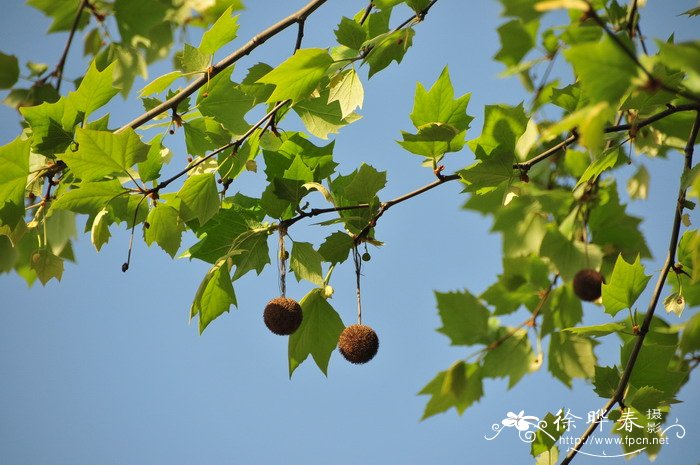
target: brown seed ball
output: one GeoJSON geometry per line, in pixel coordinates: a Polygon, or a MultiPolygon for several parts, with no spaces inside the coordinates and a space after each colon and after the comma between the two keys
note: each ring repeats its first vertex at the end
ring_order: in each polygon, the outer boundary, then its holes
{"type": "Polygon", "coordinates": [[[603,276],[598,271],[591,269],[583,269],[576,274],[573,281],[573,286],[575,294],[582,300],[591,302],[596,300],[601,297],[603,280],[603,276]]]}
{"type": "Polygon", "coordinates": [[[301,307],[298,302],[292,299],[284,297],[278,297],[269,301],[264,310],[263,318],[266,325],[270,331],[278,335],[289,335],[298,329],[302,322],[303,317],[301,307]]]}
{"type": "Polygon", "coordinates": [[[342,332],[339,338],[338,348],[345,359],[354,364],[362,364],[371,360],[376,354],[378,350],[379,342],[377,335],[371,327],[359,324],[355,324],[345,328],[342,332]]]}

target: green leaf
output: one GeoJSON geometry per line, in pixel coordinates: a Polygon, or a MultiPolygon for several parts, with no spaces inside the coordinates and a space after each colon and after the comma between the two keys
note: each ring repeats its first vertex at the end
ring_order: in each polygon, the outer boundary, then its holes
{"type": "Polygon", "coordinates": [[[466,374],[467,365],[464,361],[460,360],[452,364],[446,372],[441,390],[441,395],[447,395],[451,393],[456,397],[459,397],[464,394],[467,385],[466,374]]]}
{"type": "Polygon", "coordinates": [[[231,136],[229,132],[222,127],[222,125],[211,117],[201,117],[190,120],[184,123],[185,140],[188,153],[192,155],[205,155],[206,152],[216,149],[230,142],[231,136]]]}
{"type": "Polygon", "coordinates": [[[236,266],[236,270],[233,276],[234,281],[250,271],[255,270],[258,275],[262,272],[266,264],[270,263],[268,243],[268,233],[266,229],[260,228],[261,229],[247,231],[237,238],[233,245],[242,251],[239,255],[234,256],[232,260],[236,266]]]}
{"type": "Polygon", "coordinates": [[[364,163],[362,163],[356,174],[345,188],[344,195],[345,198],[358,203],[372,203],[376,195],[386,184],[386,172],[380,172],[371,166],[364,163]]]}
{"type": "Polygon", "coordinates": [[[8,89],[14,86],[19,77],[19,67],[17,58],[13,55],[7,55],[1,52],[0,53],[0,89],[8,89]]]}
{"type": "Polygon", "coordinates": [[[74,105],[77,110],[84,113],[85,120],[92,112],[108,103],[113,97],[119,93],[119,89],[113,87],[114,77],[114,71],[116,67],[116,63],[112,63],[102,70],[98,70],[94,60],[90,65],[78,88],[75,92],[71,92],[68,97],[70,102],[74,105]]]}
{"type": "Polygon", "coordinates": [[[163,135],[159,134],[152,139],[148,144],[150,148],[146,157],[146,160],[137,164],[140,179],[144,182],[157,180],[160,176],[160,172],[164,162],[168,162],[171,158],[172,154],[168,148],[163,147],[162,143],[163,135]]]}
{"type": "Polygon", "coordinates": [[[590,164],[578,181],[577,186],[589,181],[589,180],[598,178],[603,172],[616,166],[621,155],[625,156],[621,152],[621,147],[615,147],[605,151],[590,164]]]}
{"type": "Polygon", "coordinates": [[[210,219],[218,212],[220,205],[220,201],[214,174],[212,173],[204,173],[190,176],[184,183],[182,187],[178,192],[178,196],[182,201],[183,206],[187,208],[193,217],[197,218],[200,225],[204,225],[210,219]]]}
{"type": "Polygon", "coordinates": [[[696,313],[685,323],[682,334],[679,346],[684,354],[700,351],[700,313],[696,313]]]}
{"type": "MultiPolygon", "coordinates": [[[[630,385],[637,388],[650,386],[664,393],[667,400],[673,399],[682,383],[689,373],[670,367],[677,364],[673,359],[677,346],[672,345],[645,344],[640,351],[629,381],[630,385]]],[[[621,348],[621,364],[626,366],[636,340],[632,339],[621,348]]]]}
{"type": "MultiPolygon", "coordinates": [[[[551,450],[557,451],[555,445],[563,434],[568,430],[562,426],[566,424],[561,411],[559,411],[556,416],[548,412],[537,426],[534,439],[531,445],[531,454],[533,457],[548,453],[551,450]]],[[[556,463],[556,459],[552,462],[543,462],[548,465],[556,463]]],[[[541,462],[538,460],[535,465],[537,465],[541,462]]]]}
{"type": "Polygon", "coordinates": [[[118,180],[107,180],[109,181],[91,182],[87,182],[81,183],[78,187],[64,193],[51,203],[52,209],[74,211],[72,212],[91,215],[95,215],[99,212],[107,207],[109,203],[127,192],[118,180]]]}
{"type": "Polygon", "coordinates": [[[497,29],[500,39],[501,47],[494,58],[509,67],[517,65],[536,44],[537,31],[539,26],[539,21],[535,20],[527,23],[518,19],[514,19],[502,25],[497,29]]]}
{"type": "Polygon", "coordinates": [[[114,3],[114,14],[122,41],[133,45],[135,36],[150,37],[149,32],[158,25],[166,21],[166,15],[168,11],[168,7],[166,3],[158,0],[153,0],[145,2],[141,0],[116,0],[114,3]]]}
{"type": "Polygon", "coordinates": [[[393,60],[400,64],[408,48],[412,45],[412,40],[415,32],[411,26],[403,29],[382,34],[365,43],[365,47],[371,48],[369,52],[364,58],[364,62],[368,64],[370,68],[368,75],[369,78],[390,65],[393,60]]]}
{"type": "Polygon", "coordinates": [[[666,398],[665,394],[661,391],[650,386],[643,386],[637,390],[631,395],[626,395],[624,401],[625,405],[630,406],[641,412],[646,412],[649,410],[658,408],[665,402],[666,398]]]}
{"type": "Polygon", "coordinates": [[[659,48],[659,57],[660,61],[670,68],[693,73],[697,76],[700,74],[700,41],[677,43],[678,44],[656,41],[659,48]]]}
{"type": "Polygon", "coordinates": [[[610,277],[610,282],[602,284],[602,301],[605,308],[605,312],[614,316],[620,311],[626,308],[631,309],[639,296],[642,293],[651,277],[644,274],[644,268],[641,264],[639,254],[633,263],[627,263],[620,254],[610,277]]]}
{"type": "Polygon", "coordinates": [[[239,26],[237,22],[238,16],[231,17],[232,9],[230,5],[221,15],[217,21],[203,34],[200,44],[199,49],[202,53],[212,55],[220,48],[233,40],[237,37],[237,33],[239,26]]]}
{"type": "Polygon", "coordinates": [[[183,51],[177,57],[179,60],[179,64],[180,70],[184,73],[204,73],[209,67],[211,59],[211,56],[203,53],[196,48],[186,43],[185,43],[183,51]]]}
{"type": "Polygon", "coordinates": [[[535,10],[535,4],[541,0],[499,0],[503,7],[502,16],[509,17],[517,17],[527,21],[537,17],[541,14],[535,10]]]}
{"type": "Polygon", "coordinates": [[[562,278],[566,281],[572,281],[577,272],[586,268],[599,269],[602,261],[602,253],[599,247],[593,244],[588,244],[578,241],[568,240],[553,224],[547,227],[547,232],[543,238],[540,250],[540,256],[548,258],[557,269],[562,278]]]}
{"type": "Polygon", "coordinates": [[[367,39],[367,33],[363,27],[357,22],[346,17],[342,17],[337,29],[334,32],[337,40],[339,44],[344,45],[350,49],[359,51],[362,48],[363,44],[367,39]]]}
{"type": "Polygon", "coordinates": [[[182,234],[185,229],[184,225],[179,217],[179,212],[171,206],[159,202],[149,213],[146,220],[148,227],[144,229],[144,241],[150,246],[154,241],[167,253],[174,258],[181,244],[182,234]]]}
{"type": "Polygon", "coordinates": [[[431,88],[427,92],[421,83],[417,83],[415,92],[413,109],[410,115],[412,122],[417,129],[429,124],[438,123],[449,125],[460,131],[467,130],[473,118],[465,113],[471,96],[471,92],[455,98],[454,90],[447,67],[445,67],[431,88]]]}
{"type": "Polygon", "coordinates": [[[482,379],[479,365],[475,363],[465,364],[464,370],[459,369],[457,372],[452,371],[452,379],[449,384],[453,385],[456,383],[465,386],[460,391],[459,395],[456,394],[454,389],[445,390],[443,388],[448,371],[442,371],[419,392],[419,395],[429,395],[431,397],[427,404],[421,420],[427,419],[432,416],[446,411],[454,407],[460,415],[471,405],[483,396],[483,392],[482,379]],[[463,380],[456,380],[455,376],[463,376],[463,380]]]}
{"type": "MultiPolygon", "coordinates": [[[[619,46],[606,36],[599,42],[588,42],[576,45],[563,52],[566,58],[572,64],[579,79],[583,90],[592,102],[606,101],[615,106],[627,91],[633,78],[637,73],[636,65],[619,46]]],[[[631,43],[622,36],[618,36],[628,49],[632,49],[631,43]]]]}
{"type": "Polygon", "coordinates": [[[135,164],[145,160],[149,150],[149,146],[143,143],[135,132],[129,128],[118,133],[113,132],[78,128],[76,135],[78,150],[74,152],[69,151],[64,154],[63,159],[75,176],[85,181],[95,181],[107,176],[123,175],[135,164]]]}
{"type": "Polygon", "coordinates": [[[274,85],[276,90],[268,97],[267,102],[281,101],[291,99],[294,103],[309,96],[317,87],[334,61],[325,49],[299,49],[295,54],[255,82],[274,85]]]}
{"type": "Polygon", "coordinates": [[[598,201],[596,207],[590,211],[588,225],[591,232],[592,243],[597,244],[603,250],[619,251],[626,257],[634,257],[638,254],[642,257],[651,257],[644,237],[639,229],[640,219],[627,214],[624,206],[620,202],[615,183],[605,185],[601,185],[598,192],[598,201]]]}
{"type": "Polygon", "coordinates": [[[199,314],[199,330],[200,334],[205,330],[209,323],[224,313],[229,311],[230,305],[237,305],[236,298],[229,274],[229,268],[225,259],[216,264],[208,271],[198,289],[190,310],[190,319],[199,314]]]}
{"type": "MultiPolygon", "coordinates": [[[[28,0],[27,4],[41,11],[47,16],[51,17],[53,21],[48,31],[49,33],[70,30],[77,14],[79,6],[79,3],[68,0],[28,0]]],[[[89,21],[89,15],[83,13],[77,27],[80,29],[89,21]]]]}
{"type": "Polygon", "coordinates": [[[274,85],[258,83],[258,80],[274,69],[265,63],[258,63],[250,68],[249,68],[248,73],[239,86],[241,91],[254,98],[254,104],[256,104],[267,101],[274,91],[275,87],[274,85]]]}
{"type": "Polygon", "coordinates": [[[549,357],[549,371],[558,379],[571,388],[573,378],[592,379],[595,374],[596,358],[593,349],[597,343],[593,340],[589,338],[564,332],[552,333],[550,338],[549,357]]]}
{"type": "Polygon", "coordinates": [[[323,289],[312,289],[300,302],[303,313],[303,319],[300,327],[289,337],[288,352],[290,378],[298,366],[303,363],[310,354],[321,371],[326,375],[331,354],[337,345],[340,334],[344,328],[341,318],[323,296],[323,289]]]}
{"type": "Polygon", "coordinates": [[[469,141],[469,146],[475,154],[478,159],[484,160],[489,157],[494,157],[498,155],[510,155],[512,159],[516,151],[516,143],[525,131],[528,120],[522,103],[515,107],[504,105],[487,105],[485,108],[484,123],[481,135],[476,139],[469,141]]]}
{"type": "Polygon", "coordinates": [[[42,284],[42,285],[46,285],[48,281],[54,278],[60,282],[64,270],[63,259],[55,255],[50,251],[46,249],[40,249],[33,253],[30,260],[30,268],[36,272],[36,275],[42,284]]]}
{"type": "Polygon", "coordinates": [[[481,195],[494,191],[502,184],[511,180],[514,175],[513,165],[515,158],[513,154],[506,154],[502,153],[484,160],[477,160],[477,162],[459,172],[463,182],[467,185],[466,190],[481,195]]]}
{"type": "Polygon", "coordinates": [[[158,77],[152,81],[142,89],[139,93],[139,97],[146,97],[155,94],[159,93],[169,88],[172,83],[179,78],[182,77],[182,72],[176,70],[158,77]]]}
{"type": "Polygon", "coordinates": [[[329,134],[337,132],[343,127],[361,118],[356,114],[352,113],[343,118],[342,114],[341,103],[338,101],[330,101],[329,90],[324,90],[318,97],[305,100],[294,105],[293,109],[300,117],[310,134],[322,139],[327,139],[329,134]]]}
{"type": "Polygon", "coordinates": [[[595,374],[593,382],[594,390],[600,397],[608,399],[613,397],[620,381],[620,373],[616,367],[607,367],[595,366],[595,374]]]}
{"type": "Polygon", "coordinates": [[[322,268],[321,264],[323,257],[314,249],[312,244],[304,242],[294,242],[293,245],[290,260],[290,266],[298,282],[303,279],[319,286],[323,286],[324,282],[322,274],[322,268]]]}
{"type": "Polygon", "coordinates": [[[598,325],[573,327],[562,329],[565,331],[582,336],[599,337],[608,335],[614,333],[624,331],[627,326],[625,323],[607,323],[598,325]]]}
{"type": "Polygon", "coordinates": [[[333,233],[326,238],[319,248],[318,253],[323,257],[324,261],[332,263],[341,263],[346,260],[353,246],[354,242],[353,238],[349,234],[339,231],[333,233]]]}
{"type": "Polygon", "coordinates": [[[231,75],[233,71],[233,67],[229,67],[211,80],[208,87],[203,88],[197,101],[200,112],[205,116],[210,116],[234,134],[243,134],[250,126],[244,119],[245,114],[253,107],[254,100],[239,89],[238,86],[231,81],[231,75]]]}
{"type": "Polygon", "coordinates": [[[23,211],[24,207],[24,196],[29,174],[30,144],[30,140],[22,140],[18,137],[11,142],[1,147],[0,148],[0,165],[3,167],[0,170],[0,209],[3,209],[8,202],[14,205],[15,208],[23,211]]]}
{"type": "MultiPolygon", "coordinates": [[[[230,205],[226,205],[210,220],[195,231],[200,241],[191,247],[188,252],[190,257],[206,261],[213,264],[222,256],[229,254],[236,249],[250,251],[255,244],[251,241],[244,245],[245,240],[255,236],[261,226],[260,222],[264,216],[259,205],[249,203],[250,199],[238,194],[230,205]]],[[[234,260],[240,258],[235,255],[234,260]]]]}
{"type": "Polygon", "coordinates": [[[451,345],[470,345],[478,343],[487,335],[489,312],[472,294],[466,291],[445,293],[435,292],[439,314],[442,322],[442,327],[437,330],[451,339],[451,345]]]}
{"type": "Polygon", "coordinates": [[[649,173],[644,165],[640,165],[633,176],[629,178],[627,185],[627,191],[630,198],[644,200],[647,198],[648,194],[650,179],[649,173]]]}
{"type": "Polygon", "coordinates": [[[32,145],[34,150],[44,155],[50,156],[65,151],[73,142],[73,128],[80,120],[78,113],[72,106],[67,106],[66,98],[61,98],[54,103],[45,102],[39,105],[30,107],[21,107],[19,110],[31,128],[32,132],[32,145]]]}
{"type": "Polygon", "coordinates": [[[515,330],[512,328],[502,328],[503,334],[499,334],[499,339],[504,337],[508,334],[513,334],[497,346],[488,350],[483,360],[482,377],[509,377],[509,389],[513,387],[525,374],[529,372],[534,357],[531,344],[526,330],[515,330]]]}
{"type": "Polygon", "coordinates": [[[128,96],[131,88],[137,76],[147,79],[148,75],[147,64],[145,58],[137,48],[123,44],[113,42],[106,47],[94,58],[98,69],[102,70],[114,62],[116,63],[114,74],[114,86],[121,89],[121,93],[124,97],[128,96]]]}

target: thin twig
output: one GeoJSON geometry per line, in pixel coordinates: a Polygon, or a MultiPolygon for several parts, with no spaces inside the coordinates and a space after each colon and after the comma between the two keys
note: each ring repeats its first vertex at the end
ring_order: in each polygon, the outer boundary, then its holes
{"type": "Polygon", "coordinates": [[[630,50],[614,32],[608,28],[606,23],[597,13],[592,5],[588,2],[589,8],[589,15],[603,30],[609,37],[634,63],[647,77],[650,81],[665,90],[676,95],[698,102],[700,102],[700,97],[691,93],[671,87],[655,76],[643,65],[637,56],[634,51],[630,50]]]}
{"type": "Polygon", "coordinates": [[[208,155],[189,165],[184,169],[176,174],[158,184],[155,188],[146,191],[146,194],[157,192],[201,164],[222,152],[233,147],[239,147],[257,129],[265,123],[270,117],[274,115],[277,110],[290,101],[286,100],[277,103],[277,105],[252,126],[249,129],[246,133],[236,140],[225,145],[217,149],[208,155]]]}
{"type": "Polygon", "coordinates": [[[82,13],[88,2],[88,0],[82,0],[79,6],[73,23],[71,27],[67,41],[60,59],[52,75],[57,77],[56,87],[56,91],[59,92],[62,81],[64,68],[71,45],[79,24],[82,13]]]}
{"type": "Polygon", "coordinates": [[[249,40],[246,44],[211,67],[210,72],[202,75],[172,97],[154,108],[148,111],[121,127],[117,132],[130,128],[135,129],[159,115],[173,108],[177,108],[177,105],[209,82],[214,77],[264,43],[269,39],[292,25],[297,24],[304,20],[328,0],[313,0],[296,12],[264,30],[249,40]]]}
{"type": "Polygon", "coordinates": [[[365,9],[361,18],[359,22],[360,25],[363,25],[368,18],[373,8],[374,7],[373,2],[370,1],[365,9]]]}
{"type": "MultiPolygon", "coordinates": [[[[681,183],[675,207],[675,212],[667,256],[658,278],[642,324],[639,329],[635,343],[618,385],[613,395],[601,410],[596,419],[592,422],[561,463],[561,465],[569,464],[599,425],[616,404],[622,404],[625,392],[641,349],[653,319],[655,310],[657,305],[668,274],[673,269],[680,233],[680,227],[686,190],[681,183]]],[[[691,170],[694,147],[700,128],[700,111],[698,111],[686,146],[684,151],[685,159],[683,174],[691,170]]]]}

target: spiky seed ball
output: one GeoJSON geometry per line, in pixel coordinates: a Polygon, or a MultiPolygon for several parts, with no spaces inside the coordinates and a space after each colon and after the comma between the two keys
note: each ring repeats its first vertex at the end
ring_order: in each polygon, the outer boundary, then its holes
{"type": "Polygon", "coordinates": [[[371,360],[376,354],[378,350],[379,342],[377,335],[373,329],[367,325],[355,324],[345,328],[342,332],[339,338],[338,348],[345,359],[355,364],[362,364],[371,360]]]}
{"type": "Polygon", "coordinates": [[[594,301],[601,297],[603,280],[603,276],[598,271],[591,269],[581,269],[575,276],[573,282],[574,293],[582,300],[587,301],[594,301]]]}
{"type": "Polygon", "coordinates": [[[298,329],[301,324],[303,317],[301,307],[298,302],[292,299],[284,297],[278,297],[269,301],[264,310],[263,318],[266,325],[270,331],[278,335],[289,335],[298,329]]]}

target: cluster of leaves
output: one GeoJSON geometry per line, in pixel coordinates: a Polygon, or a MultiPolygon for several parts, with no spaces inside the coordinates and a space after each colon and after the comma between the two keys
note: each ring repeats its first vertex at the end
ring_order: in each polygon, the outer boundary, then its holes
{"type": "MultiPolygon", "coordinates": [[[[329,280],[333,267],[346,261],[352,248],[363,242],[381,245],[374,234],[378,218],[391,206],[423,191],[388,201],[378,197],[387,177],[365,162],[348,174],[341,174],[333,157],[334,143],[318,142],[358,119],[363,100],[362,70],[370,77],[403,57],[412,43],[415,27],[436,2],[423,0],[377,0],[351,18],[342,17],[335,31],[337,44],[327,49],[298,47],[293,55],[276,66],[258,62],[235,82],[233,65],[219,68],[212,62],[216,52],[236,39],[238,0],[217,0],[204,9],[194,0],[150,1],[147,14],[132,0],[82,2],[89,15],[70,2],[29,1],[54,19],[51,32],[95,25],[85,36],[85,53],[95,57],[72,91],[60,97],[57,90],[63,68],[48,74],[48,65],[26,64],[35,83],[30,89],[13,88],[5,102],[19,109],[26,127],[19,136],[0,150],[0,272],[17,271],[29,284],[62,278],[64,260],[72,260],[77,215],[87,216],[84,228],[98,252],[109,240],[111,226],[141,227],[146,244],[156,244],[170,255],[205,261],[211,265],[195,295],[189,315],[198,319],[200,331],[236,304],[234,281],[254,270],[258,274],[271,262],[270,235],[308,217],[333,213],[335,217],[320,224],[332,229],[321,244],[294,241],[289,259],[295,277],[318,286],[302,298],[303,324],[289,339],[289,375],[310,355],[324,374],[344,324],[330,303],[329,280]],[[135,78],[151,62],[169,55],[175,30],[186,25],[207,26],[198,46],[185,43],[174,53],[176,69],[151,81],[138,93],[151,126],[127,125],[113,130],[105,107],[119,92],[128,96],[135,78]],[[227,193],[230,186],[243,171],[255,171],[262,160],[266,187],[255,197],[227,193]],[[166,178],[171,157],[166,138],[181,127],[189,156],[186,168],[166,178]],[[295,113],[307,132],[276,130],[295,113]],[[394,8],[412,10],[410,19],[391,29],[394,8]],[[196,94],[183,91],[192,76],[206,78],[196,94]],[[308,194],[318,190],[328,204],[311,209],[308,194]],[[198,240],[183,251],[182,236],[190,230],[198,240]],[[248,121],[255,110],[266,113],[257,123],[248,121]],[[148,128],[166,131],[144,141],[148,128]],[[116,24],[119,43],[107,31],[116,24]]],[[[697,314],[684,325],[670,324],[655,315],[643,332],[634,306],[650,280],[640,260],[652,256],[639,227],[641,220],[628,214],[611,172],[631,161],[624,149],[659,158],[686,147],[700,108],[700,43],[658,42],[656,55],[640,54],[636,7],[630,12],[616,1],[502,1],[507,22],[498,30],[503,46],[494,58],[506,66],[505,75],[517,74],[532,97],[530,104],[486,106],[481,134],[467,141],[472,116],[467,113],[470,94],[456,96],[447,66],[429,88],[417,84],[411,120],[415,129],[401,133],[400,147],[422,158],[434,185],[459,179],[468,198],[465,208],[493,217],[493,231],[503,234],[503,270],[494,283],[479,295],[464,291],[435,293],[443,332],[455,346],[478,346],[475,355],[458,361],[427,384],[421,393],[430,396],[424,418],[453,408],[462,413],[483,395],[482,379],[508,377],[510,387],[545,363],[554,377],[570,387],[575,378],[591,380],[601,398],[613,398],[631,354],[641,336],[644,344],[625,390],[624,405],[630,409],[661,408],[665,415],[696,362],[700,348],[700,319],[697,314]],[[584,267],[600,270],[606,280],[599,303],[615,322],[582,328],[583,308],[572,287],[573,276],[584,267]],[[622,340],[619,366],[598,366],[594,350],[600,338],[613,334],[622,340]],[[568,81],[548,73],[535,85],[535,72],[561,54],[575,79],[568,81]],[[457,175],[443,176],[440,161],[454,151],[475,155],[457,175]],[[568,23],[541,29],[541,16],[556,8],[568,8],[568,23]],[[529,314],[518,328],[502,324],[500,318],[520,310],[529,314]],[[545,118],[543,110],[559,116],[555,121],[545,118]],[[541,348],[547,337],[547,356],[541,348]]],[[[688,227],[687,215],[664,306],[678,316],[686,306],[700,305],[700,233],[688,227]]],[[[700,196],[700,168],[683,172],[679,212],[695,207],[684,195],[700,196]]],[[[631,198],[645,199],[650,176],[641,161],[626,190],[631,198]]],[[[2,54],[0,86],[11,89],[19,77],[17,58],[2,54]]],[[[554,444],[539,445],[532,454],[555,454],[554,444]]]]}

